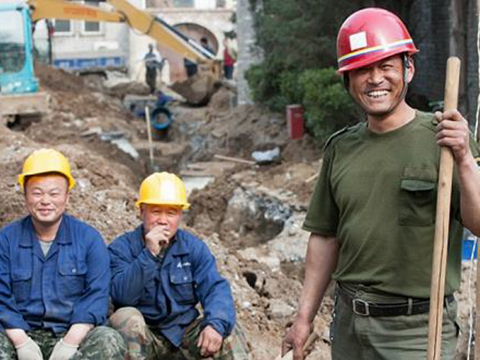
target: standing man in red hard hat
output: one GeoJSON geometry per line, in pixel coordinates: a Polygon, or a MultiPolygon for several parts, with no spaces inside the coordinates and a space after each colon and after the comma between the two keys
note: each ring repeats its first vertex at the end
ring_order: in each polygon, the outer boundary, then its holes
{"type": "Polygon", "coordinates": [[[181,179],[172,173],[163,172],[150,175],[141,184],[137,203],[143,223],[133,231],[121,235],[109,245],[112,271],[111,297],[117,310],[110,318],[111,325],[120,331],[127,343],[128,351],[127,360],[149,360],[160,359],[185,360],[205,358],[223,360],[249,360],[245,338],[235,321],[235,307],[228,281],[218,273],[215,259],[205,243],[189,232],[179,228],[183,210],[188,209],[190,205],[187,201],[185,186],[181,179]],[[203,317],[199,317],[198,304],[203,308],[203,317]]]}
{"type": "Polygon", "coordinates": [[[107,249],[100,234],[90,226],[65,213],[69,198],[70,190],[74,187],[75,181],[71,173],[68,159],[55,149],[39,149],[30,154],[25,161],[18,180],[23,191],[29,215],[0,229],[0,358],[24,360],[94,360],[101,359],[122,360],[125,347],[122,337],[114,330],[105,326],[107,318],[110,272],[107,249]]]}
{"type": "Polygon", "coordinates": [[[434,115],[415,110],[404,101],[407,88],[414,75],[413,55],[418,51],[405,26],[396,15],[378,8],[368,8],[353,13],[341,26],[337,39],[338,70],[344,77],[346,89],[366,114],[366,121],[338,132],[330,137],[325,146],[323,166],[311,200],[303,228],[311,233],[308,247],[305,279],[296,318],[282,345],[282,353],[293,348],[295,360],[305,359],[302,349],[312,328],[312,324],[331,278],[337,282],[333,321],[331,325],[332,358],[336,360],[425,359],[427,350],[430,288],[440,146],[448,146],[453,152],[456,168],[453,184],[448,261],[444,304],[442,358],[453,359],[459,329],[456,323],[456,303],[453,293],[460,285],[462,225],[468,228],[476,235],[480,234],[480,172],[474,159],[480,152],[471,138],[467,122],[458,111],[439,112],[434,115]]]}

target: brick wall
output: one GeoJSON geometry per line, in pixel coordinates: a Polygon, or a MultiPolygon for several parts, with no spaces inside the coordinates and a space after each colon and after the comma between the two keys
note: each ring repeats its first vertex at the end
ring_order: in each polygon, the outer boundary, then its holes
{"type": "Polygon", "coordinates": [[[254,15],[251,10],[250,4],[248,0],[239,0],[237,3],[237,23],[238,49],[237,74],[238,104],[241,105],[253,103],[250,92],[250,89],[244,75],[248,68],[254,64],[261,62],[262,58],[262,51],[256,45],[255,31],[253,27],[254,21],[254,15]]]}

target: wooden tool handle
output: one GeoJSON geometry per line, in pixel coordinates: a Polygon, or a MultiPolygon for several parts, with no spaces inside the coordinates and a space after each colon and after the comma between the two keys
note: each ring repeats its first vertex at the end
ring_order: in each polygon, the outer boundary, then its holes
{"type": "MultiPolygon", "coordinates": [[[[437,201],[433,258],[430,300],[430,308],[429,331],[427,360],[439,360],[441,356],[441,344],[444,298],[445,279],[448,245],[449,225],[453,167],[453,156],[449,147],[441,147],[440,164],[437,194],[437,201]]],[[[460,72],[460,60],[456,57],[450,57],[447,62],[447,67],[445,89],[444,110],[451,110],[457,108],[460,72]]]]}
{"type": "Polygon", "coordinates": [[[145,118],[146,122],[148,139],[149,147],[150,168],[150,169],[153,173],[154,163],[153,151],[152,136],[150,113],[150,110],[148,106],[145,106],[145,118]]]}
{"type": "MultiPolygon", "coordinates": [[[[305,352],[319,337],[318,333],[314,331],[310,335],[305,343],[303,347],[303,351],[305,352]]],[[[293,350],[290,350],[282,357],[280,353],[275,359],[276,360],[293,360],[293,350]]]]}

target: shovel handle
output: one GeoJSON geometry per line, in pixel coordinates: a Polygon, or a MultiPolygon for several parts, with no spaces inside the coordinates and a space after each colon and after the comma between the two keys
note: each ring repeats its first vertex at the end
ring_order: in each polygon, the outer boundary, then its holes
{"type": "MultiPolygon", "coordinates": [[[[453,170],[453,156],[451,150],[446,147],[441,147],[437,199],[433,256],[431,285],[430,302],[429,335],[428,339],[427,360],[439,360],[441,356],[441,345],[445,283],[449,228],[451,195],[453,170]]],[[[447,68],[445,88],[444,110],[452,110],[457,108],[460,71],[460,59],[456,57],[450,57],[447,62],[447,68]]]]}
{"type": "MultiPolygon", "coordinates": [[[[305,352],[319,337],[318,333],[314,331],[309,336],[303,347],[303,351],[305,352]]],[[[293,350],[289,350],[283,357],[280,353],[275,359],[276,360],[293,360],[293,350]]]]}

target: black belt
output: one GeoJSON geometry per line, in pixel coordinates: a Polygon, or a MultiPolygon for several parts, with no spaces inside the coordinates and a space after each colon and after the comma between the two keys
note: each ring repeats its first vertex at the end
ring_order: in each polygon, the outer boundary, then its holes
{"type": "MultiPolygon", "coordinates": [[[[416,299],[412,298],[401,303],[377,304],[379,303],[368,302],[362,299],[357,298],[351,295],[339,287],[337,287],[339,296],[351,307],[354,313],[361,316],[389,316],[412,315],[421,314],[429,312],[430,306],[430,299],[416,299]]],[[[445,302],[450,303],[455,299],[453,294],[445,297],[445,302]]]]}

